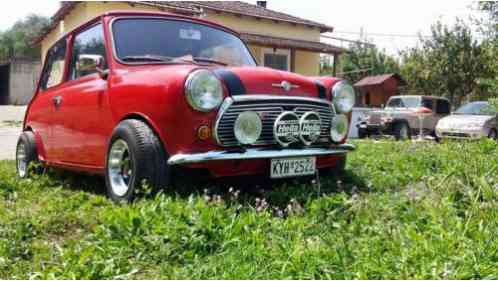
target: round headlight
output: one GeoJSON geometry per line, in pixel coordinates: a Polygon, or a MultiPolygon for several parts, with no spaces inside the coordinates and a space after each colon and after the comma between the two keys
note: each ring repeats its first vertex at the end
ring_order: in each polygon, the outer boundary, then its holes
{"type": "Polygon", "coordinates": [[[355,93],[353,87],[344,81],[340,81],[333,86],[332,90],[333,102],[337,110],[342,113],[346,113],[351,111],[355,103],[355,93]]]}
{"type": "Polygon", "coordinates": [[[237,140],[242,144],[252,144],[256,142],[259,138],[261,134],[262,128],[262,122],[258,114],[252,111],[245,111],[240,114],[237,118],[235,122],[234,129],[234,134],[237,140]]]}
{"type": "Polygon", "coordinates": [[[339,114],[334,117],[332,122],[330,134],[332,141],[336,142],[338,143],[343,141],[347,136],[349,128],[349,124],[348,119],[345,115],[341,114],[339,114]]]}
{"type": "Polygon", "coordinates": [[[186,98],[189,104],[196,110],[204,112],[210,111],[218,107],[221,103],[223,99],[223,91],[221,81],[209,70],[202,69],[192,72],[188,77],[185,84],[185,88],[186,98]]]}

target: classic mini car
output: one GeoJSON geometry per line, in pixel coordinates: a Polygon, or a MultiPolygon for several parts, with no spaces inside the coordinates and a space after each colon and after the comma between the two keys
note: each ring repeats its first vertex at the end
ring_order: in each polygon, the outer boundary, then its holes
{"type": "Polygon", "coordinates": [[[314,175],[316,171],[333,172],[343,170],[346,154],[355,147],[346,143],[351,113],[354,102],[354,90],[347,82],[331,77],[308,77],[288,72],[257,66],[251,53],[235,31],[205,20],[164,13],[134,12],[108,12],[70,32],[51,47],[47,54],[37,90],[28,108],[24,123],[24,131],[17,144],[17,170],[20,177],[28,176],[28,168],[32,162],[40,161],[42,165],[104,175],[108,194],[114,201],[131,200],[144,183],[150,188],[157,189],[167,186],[175,177],[173,170],[203,169],[215,177],[258,175],[274,178],[314,175]]]}
{"type": "Polygon", "coordinates": [[[478,101],[465,104],[459,108],[451,115],[444,118],[439,121],[436,127],[436,134],[441,138],[477,138],[488,137],[496,140],[498,137],[498,120],[496,108],[492,107],[488,102],[482,101],[478,101]]]}
{"type": "Polygon", "coordinates": [[[412,135],[423,134],[427,134],[435,136],[435,127],[438,121],[450,113],[450,104],[448,100],[440,97],[426,96],[404,95],[406,96],[392,96],[382,110],[376,110],[369,112],[359,121],[358,126],[359,137],[362,138],[377,134],[392,135],[398,140],[410,139],[412,135]]]}

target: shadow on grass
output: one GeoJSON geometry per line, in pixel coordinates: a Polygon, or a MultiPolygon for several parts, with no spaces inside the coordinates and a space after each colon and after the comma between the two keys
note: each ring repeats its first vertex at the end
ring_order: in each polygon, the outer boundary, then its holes
{"type": "MultiPolygon", "coordinates": [[[[256,209],[273,209],[278,216],[280,211],[284,211],[291,205],[298,208],[305,203],[332,194],[342,192],[352,194],[369,191],[364,180],[351,170],[347,169],[339,176],[330,175],[317,177],[305,177],[294,179],[271,180],[266,176],[254,176],[232,177],[220,179],[213,179],[203,172],[184,170],[176,171],[174,176],[175,182],[171,187],[165,188],[160,192],[168,196],[184,199],[191,197],[200,197],[209,202],[224,202],[230,205],[250,206],[256,209]]],[[[103,196],[107,195],[104,177],[76,173],[57,169],[48,169],[46,173],[52,186],[59,185],[71,190],[81,191],[103,196]]],[[[151,200],[153,193],[148,196],[143,196],[138,200],[151,200]]]]}

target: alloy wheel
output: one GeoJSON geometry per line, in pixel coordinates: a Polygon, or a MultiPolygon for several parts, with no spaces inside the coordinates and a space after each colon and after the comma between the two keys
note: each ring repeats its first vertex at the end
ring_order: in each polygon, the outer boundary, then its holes
{"type": "Polygon", "coordinates": [[[118,196],[124,196],[128,192],[133,174],[134,170],[133,159],[132,159],[128,145],[124,140],[118,139],[113,143],[108,156],[108,172],[110,184],[113,192],[118,196]]]}
{"type": "Polygon", "coordinates": [[[22,178],[26,177],[27,173],[28,165],[27,160],[26,149],[25,144],[21,142],[21,143],[18,144],[16,151],[16,161],[18,176],[22,178]]]}

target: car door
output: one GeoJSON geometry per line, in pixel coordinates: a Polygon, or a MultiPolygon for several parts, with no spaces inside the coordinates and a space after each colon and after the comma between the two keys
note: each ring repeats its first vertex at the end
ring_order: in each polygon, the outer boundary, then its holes
{"type": "Polygon", "coordinates": [[[103,79],[97,70],[97,66],[103,70],[107,67],[104,35],[101,22],[90,27],[72,36],[67,83],[66,81],[62,97],[61,112],[65,117],[64,126],[68,133],[67,141],[64,145],[64,155],[63,162],[73,164],[97,167],[103,167],[107,138],[112,130],[112,125],[109,121],[110,115],[107,99],[107,80],[103,79]]]}
{"type": "Polygon", "coordinates": [[[426,107],[432,111],[432,113],[425,114],[421,114],[421,118],[423,118],[423,129],[427,131],[433,131],[436,125],[438,120],[436,115],[435,112],[435,100],[431,98],[422,97],[422,106],[426,107]]]}
{"type": "Polygon", "coordinates": [[[65,72],[66,43],[67,44],[65,36],[48,50],[44,66],[42,72],[37,96],[30,106],[29,111],[29,119],[32,127],[41,139],[45,156],[47,162],[58,162],[60,150],[56,143],[60,140],[54,139],[54,133],[62,128],[62,120],[57,114],[59,97],[61,96],[65,72]]]}

